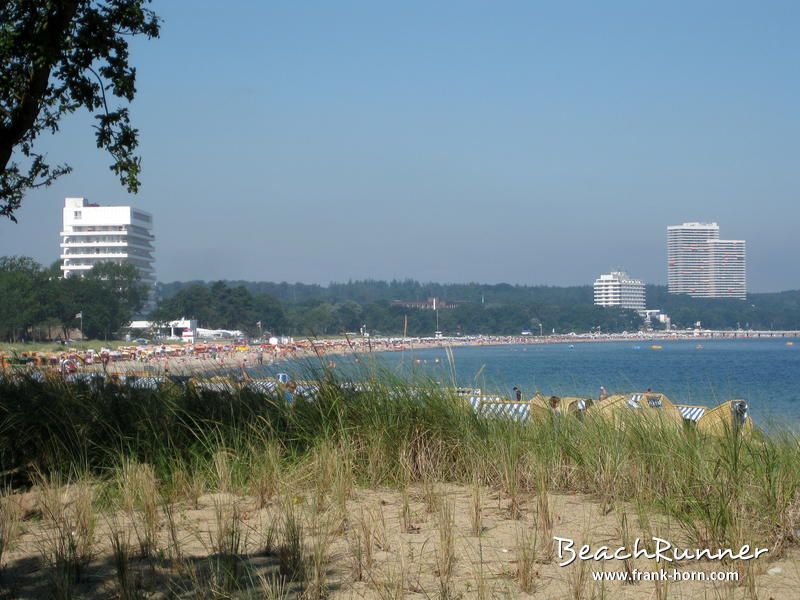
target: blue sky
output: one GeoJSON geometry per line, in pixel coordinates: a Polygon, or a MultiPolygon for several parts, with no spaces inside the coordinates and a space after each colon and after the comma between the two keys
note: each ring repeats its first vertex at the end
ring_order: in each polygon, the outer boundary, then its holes
{"type": "Polygon", "coordinates": [[[16,225],[0,220],[0,254],[27,254],[47,264],[56,259],[63,196],[84,196],[102,204],[133,204],[155,214],[158,279],[236,279],[320,282],[365,278],[569,285],[587,283],[615,266],[654,284],[666,281],[666,226],[692,220],[719,222],[722,238],[747,240],[750,291],[800,289],[796,244],[800,225],[800,39],[796,34],[800,4],[789,2],[400,2],[161,2],[152,5],[164,20],[161,39],[133,45],[139,92],[131,110],[140,133],[144,172],[141,193],[128,197],[108,169],[109,157],[95,149],[88,115],[70,116],[57,136],[41,141],[53,162],[69,161],[75,171],[50,188],[29,194],[16,225]]]}

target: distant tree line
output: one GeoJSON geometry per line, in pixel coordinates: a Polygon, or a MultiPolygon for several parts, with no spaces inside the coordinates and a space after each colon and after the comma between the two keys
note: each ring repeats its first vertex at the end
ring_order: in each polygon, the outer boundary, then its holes
{"type": "MultiPolygon", "coordinates": [[[[160,317],[194,316],[209,326],[253,330],[253,324],[259,321],[271,331],[296,335],[331,334],[358,330],[362,326],[377,333],[401,334],[406,326],[409,335],[430,335],[436,328],[436,315],[433,311],[392,305],[391,300],[420,301],[433,297],[460,304],[456,309],[438,311],[440,330],[448,333],[517,334],[526,328],[534,332],[615,332],[636,330],[644,324],[636,312],[594,307],[592,286],[559,287],[500,284],[442,284],[403,280],[384,281],[362,280],[324,286],[315,284],[232,281],[209,283],[198,281],[160,284],[158,290],[162,300],[160,308],[168,309],[160,317]],[[227,297],[234,298],[239,308],[230,309],[230,302],[227,297]]],[[[666,286],[648,285],[647,306],[660,309],[671,317],[674,328],[693,327],[698,320],[705,328],[800,329],[800,290],[775,293],[750,294],[747,300],[694,298],[684,295],[668,294],[666,286]]]]}
{"type": "Polygon", "coordinates": [[[0,340],[13,342],[39,340],[69,337],[69,332],[79,327],[82,320],[75,315],[82,315],[83,331],[87,337],[98,339],[113,339],[122,327],[127,326],[134,314],[142,308],[147,299],[148,288],[141,283],[137,269],[130,264],[102,263],[97,265],[82,278],[77,277],[63,278],[58,261],[47,269],[29,257],[6,256],[0,258],[0,340]]]}
{"type": "MultiPolygon", "coordinates": [[[[250,289],[270,289],[273,284],[233,285],[220,281],[212,284],[194,283],[180,289],[172,296],[163,298],[151,316],[152,320],[164,322],[183,317],[197,319],[201,327],[243,330],[252,335],[263,332],[304,336],[341,334],[345,332],[358,332],[363,328],[375,335],[399,335],[405,332],[411,336],[432,336],[437,327],[437,312],[429,309],[411,308],[392,304],[377,293],[369,292],[369,283],[351,295],[358,297],[379,297],[372,301],[340,300],[313,298],[301,292],[299,302],[281,300],[270,294],[261,292],[251,293],[250,289]],[[260,331],[256,325],[259,321],[263,325],[260,331]]],[[[527,301],[523,303],[481,302],[463,302],[453,309],[438,311],[438,328],[448,334],[492,334],[517,335],[524,330],[540,333],[599,330],[604,331],[636,331],[642,324],[642,319],[634,311],[596,307],[591,304],[560,304],[527,301]]],[[[336,291],[337,297],[348,297],[346,284],[336,291]]],[[[381,282],[373,282],[379,287],[392,288],[381,282]]],[[[306,292],[320,286],[304,286],[306,292]]]]}
{"type": "Polygon", "coordinates": [[[152,321],[163,323],[182,318],[196,319],[200,327],[216,329],[242,330],[252,334],[258,333],[257,323],[262,323],[261,332],[286,333],[290,331],[284,306],[273,296],[263,293],[253,294],[242,285],[230,286],[220,281],[207,285],[196,283],[180,289],[172,296],[160,299],[156,308],[148,317],[152,321]]]}
{"type": "Polygon", "coordinates": [[[661,309],[671,317],[673,326],[684,328],[694,326],[696,322],[700,322],[704,328],[721,329],[800,330],[800,290],[796,290],[773,293],[749,293],[746,300],[696,298],[681,294],[668,294],[666,286],[649,285],[646,290],[648,306],[661,309]]]}
{"type": "MultiPolygon", "coordinates": [[[[361,304],[395,300],[404,301],[424,301],[431,296],[456,302],[492,304],[521,304],[530,303],[553,304],[593,304],[593,290],[591,286],[562,287],[513,285],[504,283],[498,284],[481,284],[477,283],[455,284],[423,283],[410,279],[386,281],[368,279],[343,283],[333,282],[327,285],[296,283],[254,282],[235,280],[223,281],[230,287],[243,287],[252,294],[266,293],[285,303],[299,303],[310,301],[341,303],[349,300],[361,304]]],[[[209,286],[213,284],[195,280],[196,281],[161,283],[157,286],[158,297],[169,298],[182,289],[196,285],[209,286]]]]}
{"type": "MultiPolygon", "coordinates": [[[[591,286],[561,287],[542,286],[422,283],[412,280],[378,281],[368,280],[318,285],[263,282],[175,282],[158,286],[159,302],[148,318],[161,323],[184,317],[197,319],[201,327],[220,329],[239,329],[253,335],[266,332],[299,336],[333,335],[365,329],[376,335],[429,336],[438,328],[446,334],[487,334],[514,335],[529,329],[532,334],[636,331],[644,325],[641,317],[633,311],[593,306],[591,286]],[[421,301],[433,296],[457,304],[456,308],[436,311],[395,305],[392,300],[421,301]]],[[[62,278],[58,262],[46,269],[28,257],[0,257],[0,339],[8,341],[65,338],[81,323],[75,315],[82,314],[84,334],[92,338],[114,338],[142,308],[148,293],[133,265],[99,264],[82,278],[62,278]]],[[[665,286],[647,286],[648,305],[670,314],[674,328],[693,327],[697,321],[707,328],[800,329],[800,291],[749,295],[747,300],[693,298],[668,294],[665,286]]]]}

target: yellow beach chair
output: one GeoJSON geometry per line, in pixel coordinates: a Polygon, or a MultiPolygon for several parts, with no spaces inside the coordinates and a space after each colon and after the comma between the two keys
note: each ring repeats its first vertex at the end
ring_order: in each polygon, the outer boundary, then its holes
{"type": "Polygon", "coordinates": [[[739,432],[743,434],[750,434],[753,429],[752,420],[749,415],[749,408],[746,401],[738,399],[725,402],[714,408],[706,411],[697,421],[697,430],[703,433],[715,435],[723,435],[727,432],[739,432]]]}
{"type": "Polygon", "coordinates": [[[655,422],[671,423],[682,427],[683,419],[679,410],[664,394],[647,392],[643,393],[615,394],[595,403],[589,412],[603,416],[622,419],[635,418],[640,418],[655,422]]]}

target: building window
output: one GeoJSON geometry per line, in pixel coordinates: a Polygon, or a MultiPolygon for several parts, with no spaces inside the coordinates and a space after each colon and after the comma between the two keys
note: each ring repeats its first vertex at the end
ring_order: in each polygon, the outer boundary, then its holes
{"type": "Polygon", "coordinates": [[[82,211],[74,211],[74,219],[81,219],[82,217],[82,211]]]}

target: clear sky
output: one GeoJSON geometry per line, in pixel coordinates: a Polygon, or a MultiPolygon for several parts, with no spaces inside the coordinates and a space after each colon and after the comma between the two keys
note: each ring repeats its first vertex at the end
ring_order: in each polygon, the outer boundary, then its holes
{"type": "Polygon", "coordinates": [[[53,163],[68,161],[75,171],[50,188],[28,194],[17,224],[0,220],[0,254],[26,254],[48,264],[57,258],[63,197],[80,195],[102,204],[131,204],[154,213],[159,280],[235,279],[319,282],[366,278],[566,285],[591,283],[597,275],[617,266],[652,284],[666,281],[666,226],[694,220],[719,222],[723,239],[747,239],[749,291],[800,289],[797,242],[800,225],[800,2],[661,2],[374,2],[155,1],[152,6],[164,19],[160,40],[136,42],[131,56],[138,72],[138,96],[130,110],[140,132],[144,171],[141,193],[129,197],[108,169],[110,158],[96,149],[88,115],[70,117],[57,136],[42,141],[53,163]]]}

